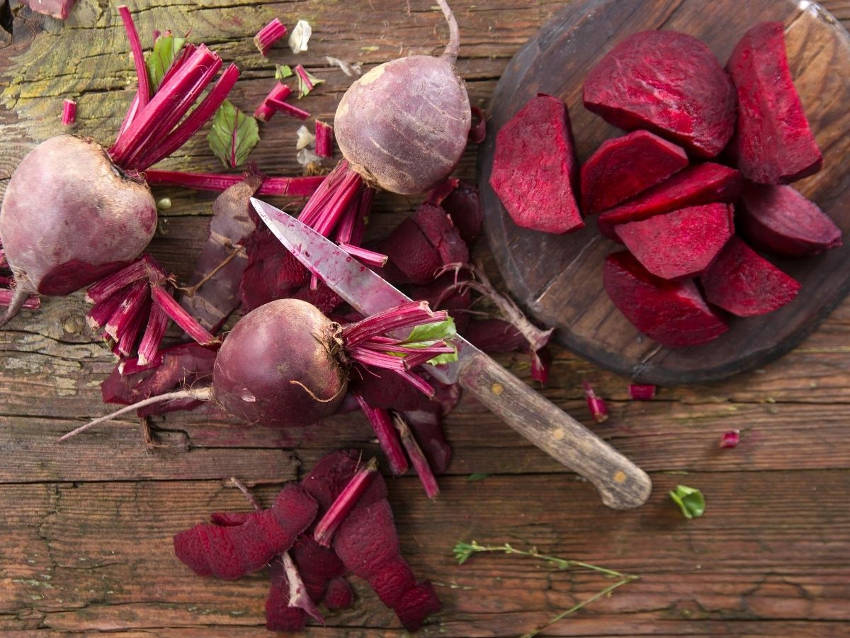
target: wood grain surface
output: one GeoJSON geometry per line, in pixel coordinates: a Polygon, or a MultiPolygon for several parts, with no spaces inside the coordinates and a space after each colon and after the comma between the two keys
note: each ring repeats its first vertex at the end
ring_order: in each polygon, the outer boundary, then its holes
{"type": "MultiPolygon", "coordinates": [[[[582,105],[582,88],[587,70],[621,39],[638,31],[661,28],[682,31],[702,39],[724,64],[743,32],[761,20],[784,21],[789,65],[808,118],[824,157],[824,170],[794,186],[822,207],[846,233],[850,230],[850,186],[845,158],[850,148],[850,37],[836,20],[813,3],[788,0],[721,0],[706,3],[702,0],[580,0],[568,5],[513,58],[497,87],[491,105],[491,125],[495,131],[540,91],[564,98],[569,108],[578,156],[582,162],[606,139],[623,134],[582,105]]],[[[850,244],[809,259],[772,259],[803,285],[798,297],[780,310],[757,318],[730,319],[730,331],[707,344],[685,348],[665,348],[643,335],[615,308],[601,284],[604,257],[622,246],[599,235],[595,215],[587,217],[585,229],[564,235],[550,235],[516,227],[488,184],[494,148],[493,136],[481,148],[479,167],[490,244],[510,291],[542,322],[558,327],[554,337],[581,356],[615,371],[649,383],[685,383],[718,379],[759,366],[787,352],[817,325],[850,289],[850,244]]]]}
{"type": "MultiPolygon", "coordinates": [[[[450,550],[460,540],[516,545],[600,564],[642,577],[546,631],[549,636],[727,636],[819,638],[850,635],[850,442],[847,433],[850,398],[850,302],[844,302],[802,344],[776,362],[723,382],[661,388],[654,402],[628,401],[627,380],[556,347],[551,378],[543,393],[649,472],[656,487],[648,505],[630,512],[614,512],[600,504],[596,491],[490,415],[482,405],[467,397],[445,424],[455,455],[436,502],[428,502],[413,475],[388,481],[403,551],[418,574],[435,582],[445,607],[420,636],[519,636],[608,583],[600,577],[554,570],[526,559],[495,555],[476,556],[459,567],[450,550]],[[705,517],[686,522],[665,494],[678,483],[699,487],[708,499],[705,517]],[[593,425],[580,391],[585,379],[607,400],[612,417],[603,425],[593,425]],[[743,431],[739,448],[720,451],[718,437],[730,428],[743,431]]],[[[377,451],[368,423],[358,416],[340,416],[295,433],[235,426],[208,409],[155,420],[160,447],[146,452],[134,420],[124,420],[58,446],[56,436],[103,411],[98,385],[112,367],[112,356],[85,327],[83,295],[48,300],[39,313],[25,312],[0,333],[0,635],[11,638],[63,636],[229,638],[265,637],[263,609],[267,580],[262,572],[232,584],[195,577],[172,556],[170,537],[215,510],[245,507],[243,498],[223,482],[237,474],[268,504],[280,482],[302,475],[322,455],[343,445],[377,451]]],[[[309,52],[298,60],[328,83],[301,102],[314,113],[328,118],[350,79],[324,61],[326,54],[370,66],[402,54],[440,52],[446,34],[441,18],[429,0],[389,0],[266,2],[227,0],[193,3],[142,0],[131,5],[140,30],[191,28],[195,41],[205,40],[245,70],[234,92],[237,105],[250,110],[272,83],[273,63],[293,62],[285,46],[275,47],[268,62],[257,55],[250,37],[274,15],[290,25],[300,16],[315,23],[309,52]]],[[[0,50],[0,191],[25,151],[58,131],[61,99],[74,96],[79,102],[77,131],[109,142],[133,91],[132,66],[112,3],[81,0],[65,26],[19,13],[14,40],[0,50]]],[[[509,59],[566,1],[454,0],[463,38],[458,70],[466,78],[473,102],[484,107],[509,59]]],[[[204,239],[212,196],[162,188],[155,194],[173,199],[150,250],[169,268],[185,279],[204,239]]],[[[355,608],[329,615],[327,627],[309,626],[305,636],[389,637],[402,635],[399,622],[359,581],[355,608]]],[[[265,128],[254,158],[268,172],[295,175],[294,134],[299,122],[281,118],[265,128]]],[[[379,196],[369,233],[379,237],[414,208],[416,199],[379,196]]],[[[218,164],[200,135],[166,165],[214,171],[218,164]]],[[[506,355],[498,360],[529,382],[526,356],[506,355]]],[[[845,24],[850,24],[850,1],[830,0],[824,4],[845,24]]],[[[475,177],[475,149],[470,149],[457,172],[468,179],[475,177]]],[[[495,273],[492,257],[482,244],[476,252],[495,273]]]]}

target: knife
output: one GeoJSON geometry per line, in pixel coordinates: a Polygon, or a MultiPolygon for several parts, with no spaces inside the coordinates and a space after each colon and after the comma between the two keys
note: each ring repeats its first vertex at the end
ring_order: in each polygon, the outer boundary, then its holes
{"type": "MultiPolygon", "coordinates": [[[[626,509],[636,507],[646,502],[651,491],[651,481],[646,473],[544,397],[533,390],[459,334],[454,340],[458,353],[458,361],[449,364],[428,367],[429,374],[445,384],[458,383],[510,426],[535,445],[567,467],[590,481],[598,490],[605,505],[615,509],[626,509]]],[[[309,270],[321,278],[327,286],[365,317],[408,302],[410,298],[328,239],[290,215],[256,198],[251,198],[251,202],[258,215],[285,247],[309,270]]]]}

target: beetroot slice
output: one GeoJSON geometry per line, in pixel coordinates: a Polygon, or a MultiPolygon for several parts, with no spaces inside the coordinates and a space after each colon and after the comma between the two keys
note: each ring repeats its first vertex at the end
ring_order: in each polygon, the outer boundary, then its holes
{"type": "Polygon", "coordinates": [[[795,298],[801,286],[796,280],[760,256],[736,236],[732,238],[723,249],[718,257],[702,276],[701,281],[707,300],[711,303],[737,316],[747,317],[765,314],[784,306],[795,298]]]}
{"type": "Polygon", "coordinates": [[[744,190],[742,199],[744,204],[738,219],[739,230],[752,244],[761,249],[785,256],[804,256],[816,254],[828,249],[842,245],[842,231],[819,207],[790,186],[763,185],[748,183],[744,190]]]}
{"type": "Polygon", "coordinates": [[[678,347],[701,344],[713,340],[728,330],[728,326],[723,318],[710,309],[691,280],[679,281],[668,281],[654,276],[645,270],[630,252],[622,251],[607,256],[603,272],[603,281],[605,289],[614,304],[638,330],[665,346],[678,347]]]}
{"type": "Polygon", "coordinates": [[[705,270],[734,233],[732,205],[719,203],[685,208],[674,212],[657,215],[647,219],[617,226],[616,231],[620,239],[643,266],[652,274],[665,279],[676,279],[693,276],[705,270]]]}
{"type": "Polygon", "coordinates": [[[587,214],[596,213],[612,207],[640,193],[671,176],[688,165],[687,155],[682,148],[647,131],[639,130],[617,138],[606,140],[581,167],[581,185],[582,213],[587,214]]]}
{"type": "Polygon", "coordinates": [[[790,73],[781,22],[763,22],[749,29],[736,46],[727,65],[737,91],[739,105],[736,133],[729,150],[737,160],[737,165],[745,177],[756,182],[773,184],[790,182],[818,171],[822,165],[822,156],[811,131],[790,73]]]}
{"type": "Polygon", "coordinates": [[[712,52],[703,42],[687,34],[666,30],[637,32],[619,43],[591,69],[584,83],[583,96],[585,107],[601,116],[610,123],[626,130],[645,128],[682,145],[700,156],[713,158],[726,146],[734,131],[736,99],[734,86],[712,52]]]}
{"type": "Polygon", "coordinates": [[[578,168],[568,111],[560,99],[546,95],[539,95],[528,102],[497,134],[490,184],[514,222],[519,226],[550,233],[563,233],[584,227],[575,195],[578,184],[578,168]]]}
{"type": "Polygon", "coordinates": [[[668,212],[686,207],[717,202],[732,202],[736,200],[742,188],[743,180],[738,170],[715,163],[707,162],[683,170],[624,204],[603,213],[597,220],[599,231],[608,238],[619,240],[614,229],[616,225],[648,218],[656,214],[668,212]]]}

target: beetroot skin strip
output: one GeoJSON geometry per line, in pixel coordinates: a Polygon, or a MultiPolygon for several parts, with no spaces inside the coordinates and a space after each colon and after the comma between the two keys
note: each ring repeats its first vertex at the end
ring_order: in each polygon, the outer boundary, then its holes
{"type": "Polygon", "coordinates": [[[399,476],[405,473],[409,466],[407,459],[396,432],[386,410],[371,407],[360,394],[355,397],[361,409],[367,418],[378,440],[379,445],[387,458],[391,471],[394,475],[399,476]]]}
{"type": "MultiPolygon", "coordinates": [[[[239,175],[204,173],[192,173],[158,170],[151,169],[144,172],[147,183],[152,186],[161,185],[171,185],[200,190],[220,192],[244,180],[244,175],[239,175]]],[[[324,180],[325,176],[305,176],[303,177],[266,177],[257,192],[258,195],[282,196],[310,196],[317,190],[324,180]]]]}

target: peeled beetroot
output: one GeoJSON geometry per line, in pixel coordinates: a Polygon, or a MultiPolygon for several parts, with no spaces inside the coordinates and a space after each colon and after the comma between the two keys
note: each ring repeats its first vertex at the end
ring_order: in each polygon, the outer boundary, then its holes
{"type": "Polygon", "coordinates": [[[715,261],[700,278],[707,301],[737,316],[747,317],[765,314],[777,309],[792,301],[798,293],[800,286],[798,282],[752,250],[746,243],[737,237],[733,237],[725,246],[715,261]]]}
{"type": "Polygon", "coordinates": [[[688,165],[687,155],[682,148],[647,131],[639,130],[617,138],[606,140],[581,167],[581,197],[583,214],[589,214],[599,212],[610,208],[664,180],[688,165]]]}
{"type": "Polygon", "coordinates": [[[842,244],[842,231],[817,205],[789,186],[762,185],[750,183],[744,189],[742,199],[744,205],[738,220],[739,230],[752,244],[761,249],[785,256],[802,256],[813,255],[842,244]]]}
{"type": "Polygon", "coordinates": [[[619,43],[590,70],[584,83],[583,96],[585,108],[602,116],[607,122],[626,130],[647,129],[678,143],[700,156],[713,158],[726,146],[734,131],[736,102],[734,86],[710,49],[701,41],[689,35],[669,30],[654,30],[635,33],[619,43]]]}
{"type": "Polygon", "coordinates": [[[700,344],[713,340],[728,330],[728,326],[723,318],[709,308],[692,280],[670,281],[656,277],[645,270],[635,258],[625,251],[607,255],[603,271],[603,283],[606,291],[614,304],[638,330],[665,346],[680,347],[700,344]]]}
{"type": "Polygon", "coordinates": [[[562,100],[548,95],[539,95],[533,98],[500,129],[496,137],[492,171],[489,182],[510,216],[518,226],[551,233],[562,233],[582,228],[584,224],[576,200],[579,171],[568,112],[562,100]]]}
{"type": "Polygon", "coordinates": [[[739,103],[736,134],[729,149],[743,175],[752,181],[770,184],[787,183],[816,172],[822,167],[822,156],[811,131],[790,73],[783,34],[784,27],[781,22],[763,22],[749,29],[736,46],[727,64],[736,89],[739,103]]]}
{"type": "Polygon", "coordinates": [[[217,524],[203,523],[174,536],[174,550],[177,557],[199,575],[232,580],[263,567],[275,556],[291,547],[297,538],[314,520],[318,507],[314,499],[300,486],[291,484],[283,488],[270,509],[249,513],[241,524],[217,524]]]}
{"type": "Polygon", "coordinates": [[[686,207],[717,202],[735,202],[744,182],[739,172],[735,169],[711,162],[707,162],[683,170],[627,202],[601,214],[597,221],[600,232],[610,238],[619,240],[615,231],[616,225],[648,218],[656,214],[668,212],[686,207]]]}
{"type": "Polygon", "coordinates": [[[668,213],[656,215],[647,219],[617,226],[616,231],[620,239],[643,266],[652,274],[665,279],[676,279],[693,276],[705,270],[717,255],[734,232],[732,204],[709,204],[702,206],[695,206],[668,213]]]}

